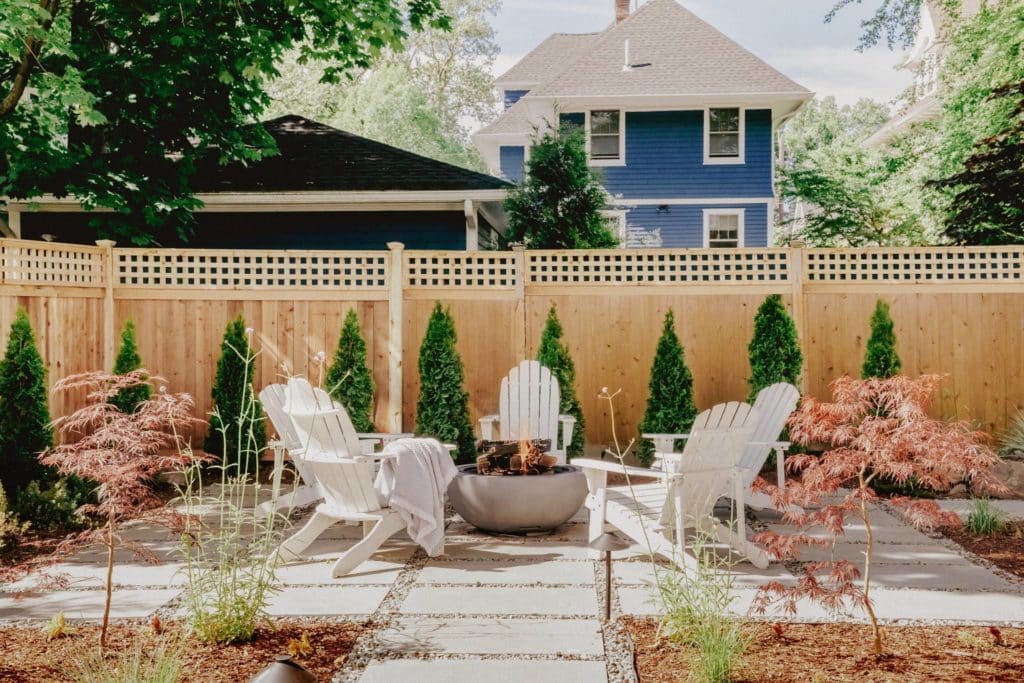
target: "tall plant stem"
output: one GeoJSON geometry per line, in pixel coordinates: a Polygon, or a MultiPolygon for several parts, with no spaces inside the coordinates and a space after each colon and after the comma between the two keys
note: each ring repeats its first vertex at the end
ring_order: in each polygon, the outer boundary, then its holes
{"type": "Polygon", "coordinates": [[[113,515],[110,515],[108,519],[107,540],[108,557],[106,579],[105,602],[101,629],[100,644],[101,651],[105,647],[108,631],[110,609],[112,600],[112,579],[115,557],[115,542],[114,535],[115,521],[113,515]]]}
{"type": "Polygon", "coordinates": [[[866,495],[867,488],[864,468],[861,468],[858,476],[861,493],[860,500],[861,515],[865,527],[866,537],[865,565],[864,574],[864,605],[872,624],[874,639],[875,655],[881,655],[883,651],[882,633],[870,600],[870,587],[873,544],[873,532],[869,519],[866,495]]]}

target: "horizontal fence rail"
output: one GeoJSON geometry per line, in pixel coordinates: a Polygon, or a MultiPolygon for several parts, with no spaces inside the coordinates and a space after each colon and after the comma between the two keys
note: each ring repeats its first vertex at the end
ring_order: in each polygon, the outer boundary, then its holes
{"type": "Polygon", "coordinates": [[[59,244],[25,240],[0,240],[0,282],[12,283],[58,285],[81,287],[101,287],[105,285],[104,266],[104,250],[99,247],[59,244]]]}

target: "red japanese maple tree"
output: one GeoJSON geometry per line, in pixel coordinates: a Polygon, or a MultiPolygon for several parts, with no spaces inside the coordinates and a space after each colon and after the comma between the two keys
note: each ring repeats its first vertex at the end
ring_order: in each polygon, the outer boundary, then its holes
{"type": "MultiPolygon", "coordinates": [[[[821,457],[806,454],[794,455],[786,460],[787,469],[802,476],[786,483],[784,491],[759,479],[757,486],[771,496],[779,509],[787,509],[783,519],[800,529],[791,535],[765,531],[756,537],[776,559],[796,559],[802,546],[831,544],[831,539],[807,533],[811,527],[823,527],[832,537],[841,535],[847,515],[858,514],[867,533],[863,573],[849,561],[834,559],[807,563],[795,587],[773,582],[762,587],[751,609],[762,615],[773,605],[795,615],[797,602],[805,597],[835,611],[849,602],[863,606],[873,626],[875,654],[883,654],[882,635],[870,597],[873,535],[868,505],[879,497],[872,486],[880,477],[905,485],[911,478],[934,490],[947,490],[961,481],[969,481],[973,489],[997,493],[1006,489],[991,473],[999,458],[985,443],[988,436],[963,422],[948,422],[928,416],[930,400],[943,377],[929,374],[916,379],[901,377],[861,380],[844,377],[832,382],[833,402],[825,403],[807,397],[788,423],[791,438],[801,444],[823,444],[827,450],[821,457]]],[[[893,497],[888,502],[902,510],[909,522],[920,531],[961,522],[956,514],[942,510],[934,500],[893,497]]]]}
{"type": "Polygon", "coordinates": [[[141,547],[121,539],[118,533],[121,523],[139,519],[180,527],[180,514],[164,506],[153,488],[153,479],[162,472],[183,470],[197,459],[183,438],[197,420],[193,417],[194,401],[189,395],[168,393],[163,385],[153,397],[138,404],[134,412],[123,413],[109,400],[122,391],[162,380],[149,377],[144,369],[120,375],[94,372],[71,375],[55,385],[56,392],[86,392],[86,405],[54,423],[61,432],[63,444],[40,454],[41,463],[56,467],[61,474],[74,475],[97,482],[97,503],[83,506],[81,512],[97,519],[103,525],[83,532],[74,540],[101,543],[107,550],[106,598],[100,638],[101,647],[105,646],[109,619],[115,551],[120,545],[146,554],[141,547]]]}

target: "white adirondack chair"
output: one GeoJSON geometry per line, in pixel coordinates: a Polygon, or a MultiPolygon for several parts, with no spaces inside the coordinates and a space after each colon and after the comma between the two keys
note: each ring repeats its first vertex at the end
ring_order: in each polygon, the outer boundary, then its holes
{"type": "Polygon", "coordinates": [[[398,512],[382,504],[374,486],[375,462],[396,456],[372,453],[374,440],[360,441],[343,407],[337,406],[322,408],[312,387],[305,379],[290,379],[286,393],[286,412],[303,447],[294,460],[303,476],[308,476],[324,499],[304,526],[277,549],[276,558],[286,562],[302,558],[301,553],[327,529],[339,522],[362,523],[364,537],[337,560],[332,570],[333,577],[344,576],[368,558],[391,536],[406,527],[398,512]]]}
{"type": "Polygon", "coordinates": [[[571,441],[576,419],[569,415],[559,415],[560,391],[558,383],[548,368],[533,360],[524,360],[511,370],[501,383],[498,414],[479,418],[482,440],[523,440],[546,439],[551,441],[550,454],[556,456],[560,465],[566,463],[566,450],[571,441]],[[562,427],[562,443],[558,443],[559,423],[562,427]],[[499,429],[495,435],[495,424],[499,429]]]}
{"type": "Polygon", "coordinates": [[[700,414],[683,450],[663,471],[655,471],[601,460],[575,459],[572,464],[581,466],[586,474],[589,492],[586,503],[590,516],[589,538],[592,542],[603,533],[606,523],[613,525],[651,552],[675,561],[684,568],[695,566],[695,559],[685,551],[685,529],[696,529],[721,542],[726,542],[759,568],[766,568],[770,559],[764,550],[747,539],[745,518],[742,513],[737,515],[732,529],[723,525],[714,516],[714,507],[723,490],[731,488],[738,510],[742,511],[746,486],[737,465],[744,449],[753,434],[759,413],[747,404],[733,402],[718,405],[700,414]],[[631,479],[657,477],[654,483],[633,483],[632,487],[607,485],[608,472],[630,475],[631,479]]]}
{"type": "MultiPolygon", "coordinates": [[[[750,491],[751,487],[773,450],[776,454],[777,480],[781,489],[785,487],[785,452],[791,444],[779,440],[789,416],[795,409],[800,397],[798,389],[789,383],[776,383],[761,390],[755,399],[754,407],[760,416],[749,443],[745,447],[736,466],[740,469],[748,493],[746,502],[754,507],[774,508],[771,499],[763,493],[750,491]]],[[[674,460],[678,455],[673,453],[674,441],[688,438],[688,434],[643,434],[642,438],[651,438],[655,444],[655,467],[664,468],[667,460],[674,460]]],[[[700,423],[704,412],[694,422],[693,429],[705,426],[700,423]]],[[[729,490],[723,490],[721,496],[730,496],[729,490]]]]}
{"type": "MultiPolygon", "coordinates": [[[[261,506],[262,511],[272,506],[278,509],[302,506],[317,501],[323,497],[317,488],[312,472],[306,471],[300,456],[306,447],[293,425],[286,408],[289,397],[288,385],[271,383],[260,392],[260,400],[278,436],[270,445],[274,452],[274,464],[271,500],[261,506]],[[281,475],[285,450],[290,455],[303,483],[286,495],[280,495],[281,475]]],[[[328,422],[327,428],[338,443],[350,445],[353,439],[359,442],[358,453],[372,452],[378,444],[385,444],[396,439],[412,436],[406,433],[356,433],[347,412],[324,391],[313,386],[302,377],[289,380],[292,389],[290,397],[295,408],[308,412],[320,412],[328,422]],[[327,414],[328,410],[341,409],[336,413],[327,414]]]]}

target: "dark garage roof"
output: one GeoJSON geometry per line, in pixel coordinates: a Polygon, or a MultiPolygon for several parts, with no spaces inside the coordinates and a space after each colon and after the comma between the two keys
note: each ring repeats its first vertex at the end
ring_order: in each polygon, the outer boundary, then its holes
{"type": "Polygon", "coordinates": [[[195,191],[202,193],[225,192],[413,191],[487,190],[509,188],[509,184],[495,177],[431,159],[294,115],[288,115],[261,123],[277,143],[279,154],[248,164],[234,163],[224,166],[211,159],[198,164],[192,185],[195,191]]]}

